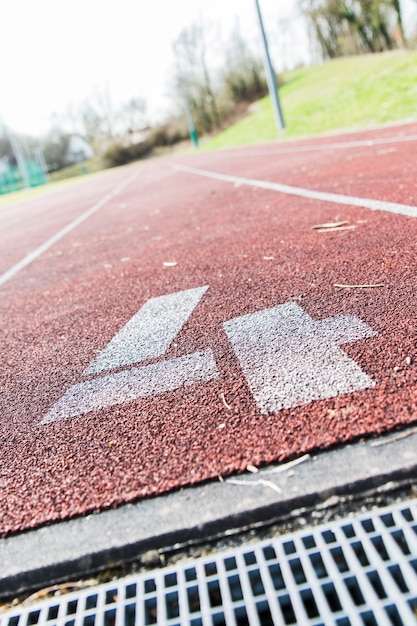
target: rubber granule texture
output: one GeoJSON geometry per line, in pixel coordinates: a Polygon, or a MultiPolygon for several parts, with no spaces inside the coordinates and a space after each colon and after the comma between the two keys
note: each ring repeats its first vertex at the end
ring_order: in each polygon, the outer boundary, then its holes
{"type": "MultiPolygon", "coordinates": [[[[394,429],[416,421],[417,264],[416,253],[417,219],[313,200],[198,177],[172,170],[172,159],[137,166],[138,179],[1,288],[1,399],[0,533],[4,535],[146,497],[246,469],[248,463],[257,466],[394,429]],[[267,404],[259,406],[228,329],[231,321],[276,307],[280,312],[303,311],[314,323],[342,316],[363,322],[369,333],[337,347],[363,372],[361,389],[270,411],[267,404]],[[199,301],[163,355],[99,372],[87,371],[100,353],[149,299],[198,288],[199,301]],[[181,388],[161,392],[161,380],[142,397],[44,424],[40,423],[52,408],[73,386],[126,372],[116,381],[133,381],[136,369],[154,365],[152,372],[172,372],[173,367],[157,365],[172,360],[188,366],[173,373],[173,386],[185,381],[181,388]],[[207,371],[193,382],[187,355],[202,353],[207,371]],[[341,220],[354,228],[323,233],[312,226],[341,220]],[[377,288],[340,288],[333,285],[378,284],[377,288]]],[[[320,167],[320,174],[298,177],[296,185],[334,191],[334,181],[341,180],[338,192],[417,205],[416,186],[403,166],[416,146],[396,146],[399,158],[384,159],[381,172],[376,166],[378,148],[353,162],[339,152],[246,156],[244,152],[183,158],[181,162],[217,171],[292,183],[289,170],[320,167]]],[[[34,218],[29,203],[1,213],[0,241],[9,256],[2,260],[5,270],[116,185],[122,175],[113,173],[72,190],[67,203],[61,195],[48,196],[34,218]]],[[[290,387],[298,384],[295,359],[304,360],[292,336],[293,346],[280,355],[279,368],[287,368],[290,387]]],[[[239,322],[235,329],[236,342],[245,340],[246,325],[239,322]]],[[[254,355],[262,339],[266,355],[269,348],[262,331],[254,343],[254,355]]],[[[291,340],[291,327],[280,331],[280,343],[291,340]]],[[[270,314],[246,319],[271,321],[270,314]]]]}

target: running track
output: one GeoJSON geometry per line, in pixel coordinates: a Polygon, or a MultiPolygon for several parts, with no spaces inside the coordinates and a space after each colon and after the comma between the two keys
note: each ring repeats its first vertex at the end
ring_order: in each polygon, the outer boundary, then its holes
{"type": "Polygon", "coordinates": [[[189,485],[265,463],[280,461],[314,450],[395,429],[416,421],[417,271],[417,123],[356,133],[228,151],[158,159],[108,172],[61,191],[0,210],[1,374],[0,533],[4,535],[189,485]],[[328,222],[344,222],[337,230],[312,228],[328,222]],[[378,285],[361,289],[345,285],[378,285]]]}

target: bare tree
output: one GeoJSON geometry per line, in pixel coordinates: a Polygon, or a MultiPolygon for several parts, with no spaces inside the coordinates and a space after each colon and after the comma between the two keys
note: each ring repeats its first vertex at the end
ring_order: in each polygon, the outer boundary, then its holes
{"type": "Polygon", "coordinates": [[[179,90],[181,80],[185,87],[192,111],[197,123],[206,133],[221,127],[221,120],[215,91],[208,60],[209,38],[211,49],[213,42],[213,29],[209,29],[204,23],[195,23],[182,31],[174,44],[174,51],[177,59],[177,88],[179,90]],[[180,78],[178,74],[182,73],[180,78]]]}
{"type": "Polygon", "coordinates": [[[53,116],[53,124],[49,132],[45,138],[44,136],[42,148],[45,160],[49,171],[53,171],[61,169],[68,164],[66,158],[69,140],[69,134],[63,129],[58,121],[58,117],[55,113],[53,116]]]}
{"type": "Polygon", "coordinates": [[[100,124],[101,130],[104,136],[109,138],[113,137],[115,133],[116,117],[115,110],[108,83],[101,87],[96,87],[91,100],[91,106],[100,120],[100,124]]]}
{"type": "Polygon", "coordinates": [[[85,100],[79,107],[79,114],[83,127],[83,135],[90,141],[100,138],[102,135],[102,120],[98,112],[93,106],[89,100],[85,100]]]}
{"type": "Polygon", "coordinates": [[[147,108],[145,99],[140,97],[132,98],[122,105],[118,114],[118,119],[121,121],[128,132],[132,132],[140,130],[147,126],[146,114],[147,108]]]}
{"type": "Polygon", "coordinates": [[[379,52],[397,47],[403,41],[401,7],[398,0],[301,0],[301,9],[312,25],[316,36],[325,57],[332,58],[349,54],[356,54],[366,52],[379,52]],[[400,42],[395,35],[395,29],[401,30],[400,42]]]}
{"type": "Polygon", "coordinates": [[[0,126],[0,159],[4,159],[2,158],[8,159],[13,157],[13,152],[9,137],[2,130],[0,126]]]}
{"type": "Polygon", "coordinates": [[[225,57],[226,61],[223,73],[223,80],[226,91],[226,95],[235,103],[240,102],[251,102],[261,97],[267,93],[267,86],[265,78],[262,60],[253,54],[241,32],[239,20],[237,20],[231,33],[230,38],[225,50],[225,57]]]}

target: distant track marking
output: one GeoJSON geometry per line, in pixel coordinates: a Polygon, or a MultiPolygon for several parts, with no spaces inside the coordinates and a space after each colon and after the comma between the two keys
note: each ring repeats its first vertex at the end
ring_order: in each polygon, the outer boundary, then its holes
{"type": "Polygon", "coordinates": [[[0,276],[0,286],[4,284],[19,273],[23,269],[33,262],[47,250],[77,227],[79,225],[99,210],[104,206],[127,186],[136,178],[137,174],[135,173],[126,180],[114,188],[113,191],[107,194],[86,211],[55,234],[37,248],[31,252],[0,276]]]}
{"type": "Polygon", "coordinates": [[[312,199],[346,205],[357,206],[370,209],[405,215],[411,217],[417,217],[417,207],[415,206],[388,202],[365,198],[361,198],[298,187],[256,179],[252,179],[223,174],[211,171],[176,164],[173,166],[176,171],[183,171],[195,175],[206,177],[221,181],[261,188],[286,194],[312,199]]]}
{"type": "MultiPolygon", "coordinates": [[[[417,135],[412,135],[405,137],[392,137],[340,142],[320,144],[313,144],[302,146],[287,147],[281,144],[278,148],[272,143],[270,151],[263,146],[259,150],[253,149],[241,151],[245,155],[254,155],[258,156],[275,154],[279,156],[281,154],[294,154],[302,152],[312,152],[354,148],[363,147],[373,147],[379,145],[412,142],[417,142],[417,135]]],[[[218,151],[218,156],[230,158],[230,153],[239,155],[239,151],[226,150],[223,152],[218,151]]]]}

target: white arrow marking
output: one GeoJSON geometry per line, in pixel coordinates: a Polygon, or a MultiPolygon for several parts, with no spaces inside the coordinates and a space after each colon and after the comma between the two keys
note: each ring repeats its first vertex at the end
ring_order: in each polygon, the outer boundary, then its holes
{"type": "Polygon", "coordinates": [[[334,397],[338,395],[373,387],[375,383],[338,345],[378,335],[372,329],[355,316],[338,316],[327,320],[315,321],[309,316],[295,303],[288,303],[273,308],[240,317],[224,323],[224,328],[231,342],[257,404],[263,414],[268,414],[287,408],[303,405],[315,400],[334,397]]]}
{"type": "MultiPolygon", "coordinates": [[[[295,302],[282,305],[225,322],[224,326],[260,410],[265,414],[354,391],[373,387],[375,383],[360,367],[339,348],[339,345],[378,335],[372,329],[355,316],[340,316],[315,322],[295,302]]],[[[39,424],[45,424],[144,397],[150,397],[196,383],[206,382],[219,377],[212,350],[205,351],[100,377],[74,385],[55,404],[39,424]]],[[[95,373],[163,355],[208,288],[205,286],[151,299],[139,311],[119,332],[84,373],[95,373]]]]}
{"type": "Polygon", "coordinates": [[[107,345],[83,374],[89,375],[139,362],[148,359],[162,356],[188,319],[208,288],[208,285],[150,299],[142,307],[107,345]]]}
{"type": "Polygon", "coordinates": [[[196,383],[206,382],[218,378],[219,375],[211,349],[182,357],[120,372],[110,375],[97,378],[72,386],[57,402],[39,424],[46,424],[115,405],[129,402],[144,397],[149,397],[196,383]]]}
{"type": "MultiPolygon", "coordinates": [[[[142,397],[149,397],[196,383],[206,382],[218,378],[219,375],[211,349],[181,357],[100,377],[74,385],[62,396],[38,424],[46,424],[107,407],[132,401],[142,397]]],[[[133,364],[148,359],[162,356],[190,316],[208,288],[204,286],[150,299],[142,307],[107,345],[83,374],[95,374],[114,368],[133,364]]]]}

